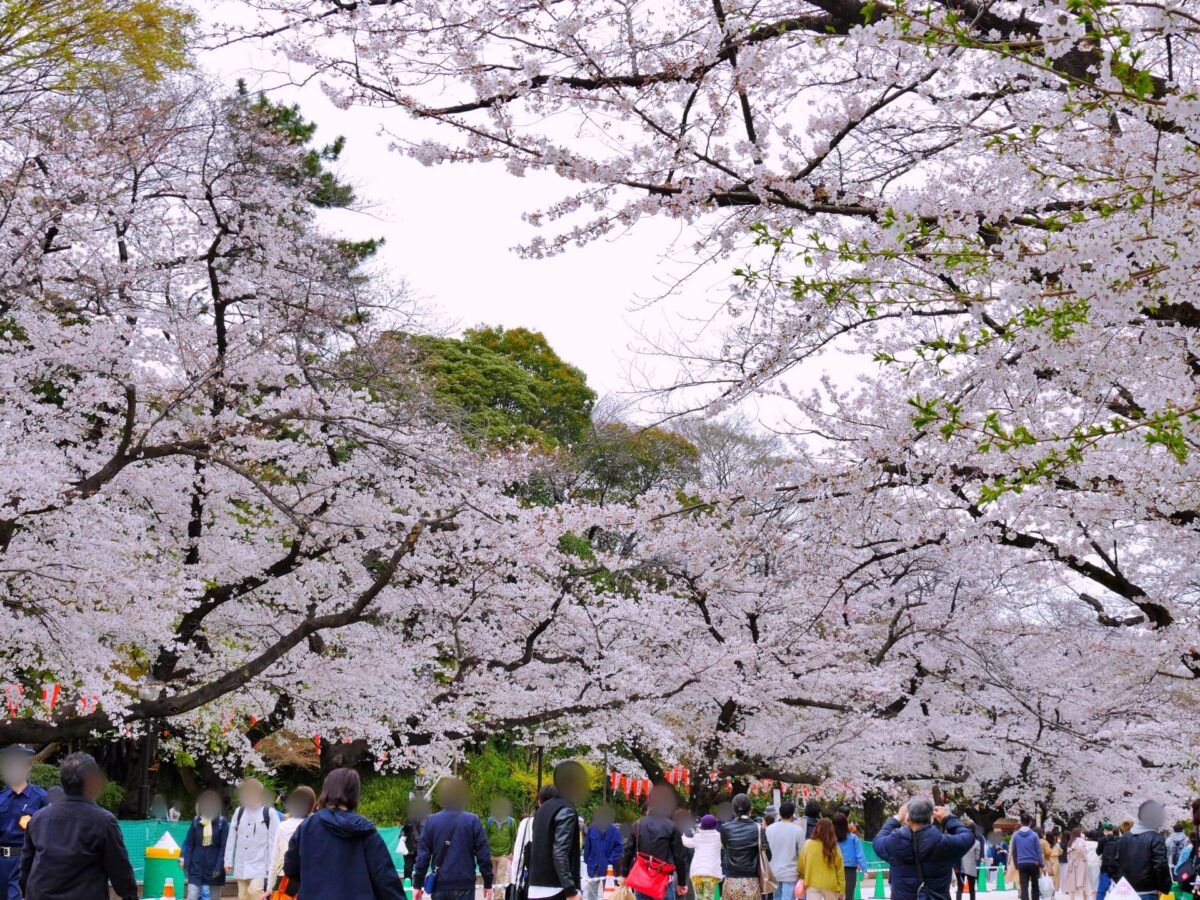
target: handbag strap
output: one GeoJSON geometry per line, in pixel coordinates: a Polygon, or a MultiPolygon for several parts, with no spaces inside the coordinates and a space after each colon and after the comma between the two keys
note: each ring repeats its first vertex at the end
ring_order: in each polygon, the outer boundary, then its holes
{"type": "Polygon", "coordinates": [[[439,849],[439,854],[436,860],[433,862],[432,869],[435,872],[439,871],[451,846],[454,839],[458,833],[458,829],[462,821],[466,814],[461,812],[456,821],[449,837],[439,849]]]}
{"type": "Polygon", "coordinates": [[[925,878],[921,861],[921,856],[917,840],[917,831],[910,829],[910,835],[915,864],[919,881],[917,893],[919,899],[922,889],[927,889],[926,879],[925,878]]]}

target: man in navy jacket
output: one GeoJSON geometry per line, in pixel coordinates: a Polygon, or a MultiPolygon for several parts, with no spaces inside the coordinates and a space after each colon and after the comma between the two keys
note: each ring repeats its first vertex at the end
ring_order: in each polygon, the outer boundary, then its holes
{"type": "Polygon", "coordinates": [[[896,815],[889,818],[874,839],[873,846],[877,855],[891,865],[891,900],[950,900],[949,888],[954,868],[975,841],[975,835],[944,807],[935,807],[928,798],[914,798],[900,808],[896,815]],[[938,822],[942,830],[934,827],[933,822],[938,822]]]}
{"type": "Polygon", "coordinates": [[[414,900],[422,900],[426,875],[432,871],[436,881],[430,900],[474,900],[476,866],[483,877],[485,900],[492,900],[493,874],[490,849],[482,823],[478,817],[464,810],[467,798],[466,786],[460,779],[448,778],[441,782],[438,799],[442,810],[427,818],[422,825],[413,872],[414,900]]]}

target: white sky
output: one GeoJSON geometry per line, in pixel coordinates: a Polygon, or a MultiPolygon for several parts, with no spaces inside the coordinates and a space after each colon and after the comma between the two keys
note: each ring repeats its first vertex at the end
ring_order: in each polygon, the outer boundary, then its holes
{"type": "MultiPolygon", "coordinates": [[[[517,179],[499,165],[426,167],[390,149],[381,127],[408,135],[420,126],[401,110],[339,109],[329,102],[315,83],[299,88],[290,85],[286,61],[260,46],[243,43],[227,48],[200,52],[200,64],[231,87],[241,77],[252,90],[266,89],[274,101],[298,102],[305,116],[318,124],[316,143],[325,143],[341,133],[348,139],[339,169],[370,207],[362,211],[333,213],[329,225],[351,237],[382,236],[387,240],[379,259],[391,274],[405,279],[453,331],[480,323],[540,329],[563,358],[585,370],[590,383],[601,395],[628,391],[632,372],[656,365],[651,358],[637,354],[641,334],[658,335],[669,322],[679,328],[682,315],[703,316],[706,292],[724,292],[729,267],[715,266],[689,287],[687,295],[646,308],[646,301],[657,296],[681,265],[669,262],[668,253],[686,258],[690,243],[677,224],[664,219],[640,222],[632,232],[545,260],[523,260],[512,248],[536,232],[520,216],[566,194],[572,186],[546,174],[517,179]]],[[[237,8],[227,3],[207,15],[237,15],[237,8]]]]}

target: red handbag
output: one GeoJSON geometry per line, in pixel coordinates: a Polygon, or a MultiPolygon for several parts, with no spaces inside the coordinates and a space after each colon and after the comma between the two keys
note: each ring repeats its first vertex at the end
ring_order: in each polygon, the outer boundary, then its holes
{"type": "MultiPolygon", "coordinates": [[[[625,879],[625,885],[635,892],[650,897],[654,900],[662,900],[666,895],[675,866],[638,850],[635,861],[625,879]]],[[[635,825],[635,848],[640,842],[639,829],[635,825]]]]}
{"type": "Polygon", "coordinates": [[[635,892],[659,900],[665,897],[672,876],[675,871],[675,866],[644,853],[638,851],[636,859],[625,880],[625,884],[635,892]]]}

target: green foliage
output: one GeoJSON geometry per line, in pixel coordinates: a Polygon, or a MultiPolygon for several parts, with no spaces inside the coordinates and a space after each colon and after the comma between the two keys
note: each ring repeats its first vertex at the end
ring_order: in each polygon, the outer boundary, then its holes
{"type": "Polygon", "coordinates": [[[680,486],[698,475],[699,451],[685,436],[656,427],[639,428],[621,423],[612,423],[596,428],[590,438],[576,449],[588,478],[582,493],[599,502],[629,499],[653,489],[665,486],[680,486]]]}
{"type": "MultiPolygon", "coordinates": [[[[280,180],[287,184],[315,183],[308,200],[317,208],[340,208],[349,206],[355,199],[353,188],[340,180],[326,167],[339,159],[345,145],[345,138],[339,135],[332,142],[321,147],[309,147],[318,126],[304,118],[298,105],[276,104],[262,94],[252,99],[244,81],[239,78],[234,99],[238,108],[246,112],[264,127],[294,146],[307,149],[297,166],[277,173],[280,180]]],[[[342,244],[346,252],[368,255],[376,250],[383,241],[363,241],[342,244]]]]}
{"type": "Polygon", "coordinates": [[[393,826],[405,819],[410,796],[413,789],[414,780],[412,774],[390,774],[372,773],[362,775],[362,793],[360,801],[359,812],[381,827],[393,826]]]}
{"type": "Polygon", "coordinates": [[[595,397],[582,372],[566,363],[550,348],[543,335],[523,329],[484,328],[467,331],[462,339],[414,336],[408,340],[416,352],[418,367],[433,380],[432,398],[458,414],[456,423],[471,439],[495,446],[531,445],[549,448],[574,442],[587,430],[595,397]]]}
{"type": "Polygon", "coordinates": [[[23,82],[23,87],[36,83],[46,90],[68,90],[103,81],[129,71],[148,81],[155,81],[187,65],[187,38],[195,17],[182,7],[154,0],[134,0],[125,3],[114,0],[39,0],[35,2],[5,1],[0,9],[0,79],[23,82]]]}
{"type": "MultiPolygon", "coordinates": [[[[30,782],[44,789],[59,785],[60,781],[59,768],[55,765],[43,762],[35,762],[30,777],[30,782]]],[[[98,801],[98,805],[115,814],[118,812],[125,794],[124,788],[120,784],[110,781],[106,785],[103,793],[98,801]]]]}

